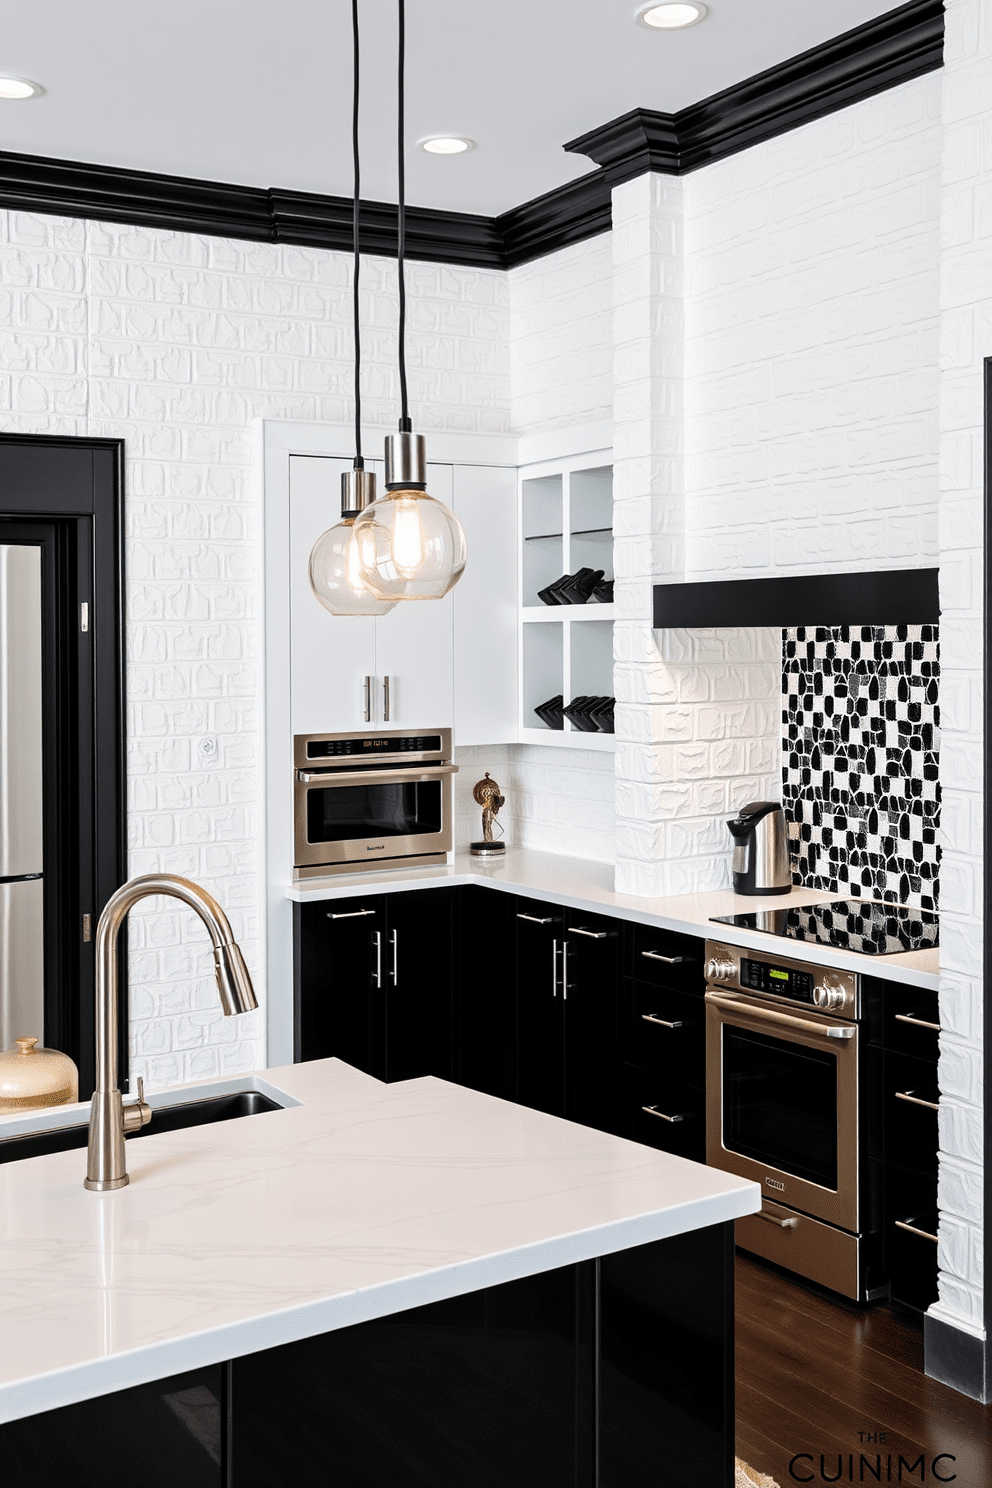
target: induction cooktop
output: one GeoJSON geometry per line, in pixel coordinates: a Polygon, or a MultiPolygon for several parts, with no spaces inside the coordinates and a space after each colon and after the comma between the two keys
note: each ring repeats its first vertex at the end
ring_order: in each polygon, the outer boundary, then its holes
{"type": "Polygon", "coordinates": [[[932,948],[938,945],[939,920],[937,914],[927,911],[849,898],[799,907],[764,909],[711,918],[712,922],[765,932],[795,941],[846,949],[868,955],[886,955],[932,948]]]}

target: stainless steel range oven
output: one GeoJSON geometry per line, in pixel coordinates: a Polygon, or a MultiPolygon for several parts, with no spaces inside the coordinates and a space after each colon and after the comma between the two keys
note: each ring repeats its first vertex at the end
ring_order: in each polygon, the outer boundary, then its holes
{"type": "Polygon", "coordinates": [[[396,732],[299,735],[294,738],[295,795],[295,835],[294,878],[301,879],[370,869],[444,863],[452,845],[452,778],[458,767],[451,762],[451,730],[440,729],[412,735],[396,732]]]}
{"type": "Polygon", "coordinates": [[[707,1164],[758,1181],[762,1190],[762,1212],[737,1223],[737,1244],[853,1299],[867,1300],[884,1292],[881,1275],[875,1276],[875,1223],[860,1158],[860,1127],[863,1105],[859,1054],[859,977],[782,957],[773,958],[716,942],[707,942],[706,1040],[707,1164]]]}

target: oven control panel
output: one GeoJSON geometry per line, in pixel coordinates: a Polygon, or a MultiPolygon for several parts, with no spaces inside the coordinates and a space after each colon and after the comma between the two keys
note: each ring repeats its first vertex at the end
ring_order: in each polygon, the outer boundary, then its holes
{"type": "Polygon", "coordinates": [[[812,965],[787,958],[768,958],[743,949],[707,941],[705,973],[709,985],[737,990],[759,996],[788,1002],[847,1017],[857,1016],[858,996],[858,979],[856,974],[812,965]]]}

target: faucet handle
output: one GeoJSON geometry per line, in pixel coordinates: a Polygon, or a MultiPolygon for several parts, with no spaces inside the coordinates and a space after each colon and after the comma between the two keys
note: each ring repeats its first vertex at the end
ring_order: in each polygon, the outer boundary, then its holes
{"type": "Polygon", "coordinates": [[[123,1108],[123,1127],[125,1134],[136,1131],[150,1122],[152,1115],[152,1109],[144,1100],[143,1077],[139,1076],[137,1080],[137,1101],[123,1108]]]}

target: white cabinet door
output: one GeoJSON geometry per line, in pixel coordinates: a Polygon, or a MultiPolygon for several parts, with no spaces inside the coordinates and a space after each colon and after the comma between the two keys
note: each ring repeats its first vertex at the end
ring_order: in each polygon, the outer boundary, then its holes
{"type": "Polygon", "coordinates": [[[293,455],[290,460],[290,592],[291,733],[296,734],[361,731],[366,725],[364,704],[365,678],[369,677],[370,695],[375,696],[375,618],[332,615],[318,602],[309,585],[309,554],[316,539],[340,519],[340,476],[352,463],[345,459],[293,455]]]}
{"type": "MultiPolygon", "coordinates": [[[[457,594],[460,584],[441,600],[399,602],[390,613],[376,618],[375,689],[375,722],[390,729],[418,730],[453,726],[453,593],[457,594]],[[388,718],[385,705],[388,678],[388,718]]],[[[450,507],[452,500],[452,466],[428,464],[428,492],[450,507]]]]}
{"type": "Polygon", "coordinates": [[[517,688],[517,471],[507,467],[458,466],[454,468],[453,507],[466,532],[469,558],[465,571],[454,591],[454,672],[455,744],[468,745],[514,742],[516,738],[517,688]]]}

